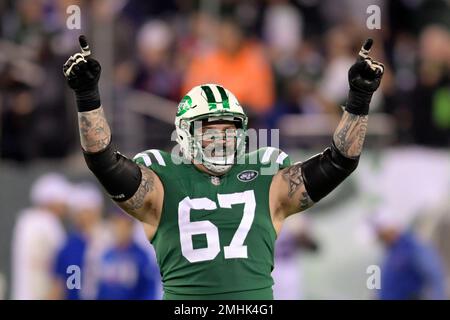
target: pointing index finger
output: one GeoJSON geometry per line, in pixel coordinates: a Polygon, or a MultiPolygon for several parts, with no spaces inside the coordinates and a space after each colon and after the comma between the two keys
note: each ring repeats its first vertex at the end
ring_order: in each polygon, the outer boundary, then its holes
{"type": "Polygon", "coordinates": [[[364,42],[364,43],[359,53],[359,56],[363,58],[367,58],[373,44],[373,39],[369,38],[364,42]]]}
{"type": "Polygon", "coordinates": [[[89,45],[85,36],[84,35],[80,35],[79,38],[79,42],[81,50],[82,55],[85,57],[89,56],[91,53],[89,46],[89,45]]]}

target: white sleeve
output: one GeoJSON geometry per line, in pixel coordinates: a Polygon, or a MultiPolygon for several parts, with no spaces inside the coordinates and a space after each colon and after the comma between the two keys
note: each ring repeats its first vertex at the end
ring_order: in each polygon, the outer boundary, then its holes
{"type": "Polygon", "coordinates": [[[60,224],[56,221],[47,217],[37,216],[23,216],[19,218],[14,231],[12,249],[13,272],[12,293],[12,299],[43,299],[47,298],[49,289],[51,285],[51,277],[54,258],[59,248],[62,244],[64,240],[64,232],[60,224]]]}
{"type": "Polygon", "coordinates": [[[33,299],[33,297],[30,278],[32,278],[32,269],[33,271],[32,263],[33,259],[31,255],[34,250],[33,248],[34,240],[36,236],[31,225],[30,217],[26,215],[21,215],[18,219],[14,228],[13,234],[12,249],[11,256],[12,254],[12,299],[24,300],[25,299],[33,299]]]}

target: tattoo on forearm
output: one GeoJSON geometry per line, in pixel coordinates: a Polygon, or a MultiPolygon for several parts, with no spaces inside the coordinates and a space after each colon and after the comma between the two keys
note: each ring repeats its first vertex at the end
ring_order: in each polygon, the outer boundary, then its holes
{"type": "Polygon", "coordinates": [[[336,146],[343,155],[349,157],[358,157],[361,153],[367,129],[368,116],[362,116],[356,115],[346,112],[345,111],[342,119],[337,128],[334,134],[334,141],[336,146]]]}
{"type": "Polygon", "coordinates": [[[299,208],[301,211],[306,209],[313,205],[314,203],[310,198],[305,188],[301,170],[301,163],[298,163],[286,168],[282,174],[283,179],[288,182],[288,197],[293,198],[296,194],[298,190],[302,190],[300,196],[299,204],[299,208]]]}
{"type": "Polygon", "coordinates": [[[141,182],[139,187],[135,194],[129,199],[127,201],[120,203],[121,207],[127,210],[135,211],[140,209],[144,207],[145,203],[145,199],[148,193],[154,191],[154,177],[151,171],[139,165],[141,170],[142,174],[141,182]]]}
{"type": "Polygon", "coordinates": [[[84,150],[90,152],[98,152],[102,150],[109,144],[111,137],[111,133],[110,128],[108,124],[102,107],[91,111],[78,113],[78,118],[80,133],[80,138],[81,144],[84,150]]]}

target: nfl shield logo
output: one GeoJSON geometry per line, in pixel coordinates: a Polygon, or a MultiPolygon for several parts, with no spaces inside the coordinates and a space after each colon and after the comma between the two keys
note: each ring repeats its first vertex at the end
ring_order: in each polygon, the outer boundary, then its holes
{"type": "Polygon", "coordinates": [[[212,184],[217,186],[220,185],[221,181],[220,182],[220,177],[215,176],[211,176],[211,182],[212,184]]]}

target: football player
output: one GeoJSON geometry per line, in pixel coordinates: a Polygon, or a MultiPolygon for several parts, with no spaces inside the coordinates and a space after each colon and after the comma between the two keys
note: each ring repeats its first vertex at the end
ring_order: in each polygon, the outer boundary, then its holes
{"type": "Polygon", "coordinates": [[[379,86],[384,70],[384,66],[368,56],[373,41],[369,38],[361,49],[358,57],[348,74],[350,89],[343,115],[330,144],[323,152],[303,162],[291,164],[287,154],[273,147],[262,148],[250,153],[245,153],[247,116],[235,96],[219,84],[205,84],[192,88],[184,97],[179,105],[175,121],[177,139],[182,155],[152,149],[138,153],[132,160],[119,153],[111,139],[111,133],[101,104],[98,86],[101,70],[100,64],[92,57],[86,38],[80,35],[81,52],[70,57],[62,68],[68,84],[75,91],[82,149],[87,165],[114,201],[126,212],[140,221],[155,249],[163,281],[165,299],[272,299],[274,243],[284,221],[289,216],[307,209],[327,195],[356,169],[364,142],[371,98],[379,86]],[[265,170],[275,165],[279,170],[265,170]]]}

